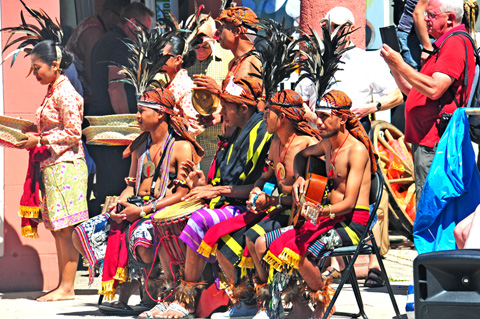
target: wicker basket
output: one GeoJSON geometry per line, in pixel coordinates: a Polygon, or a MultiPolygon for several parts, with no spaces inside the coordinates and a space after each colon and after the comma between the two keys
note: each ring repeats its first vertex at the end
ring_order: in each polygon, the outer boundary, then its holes
{"type": "Polygon", "coordinates": [[[120,126],[91,126],[84,129],[83,133],[86,137],[86,143],[90,145],[116,146],[129,145],[141,132],[139,128],[120,126]]]}
{"type": "Polygon", "coordinates": [[[15,130],[22,131],[26,131],[30,126],[34,125],[34,123],[28,120],[13,117],[5,116],[0,116],[0,125],[15,129],[15,130]]]}
{"type": "Polygon", "coordinates": [[[17,144],[22,141],[28,139],[27,135],[22,133],[20,130],[14,129],[8,126],[2,125],[0,125],[0,146],[5,147],[17,148],[17,144]]]}
{"type": "Polygon", "coordinates": [[[136,127],[138,126],[137,120],[135,114],[115,114],[117,115],[95,116],[85,116],[91,126],[106,126],[129,127],[133,126],[136,127]]]}

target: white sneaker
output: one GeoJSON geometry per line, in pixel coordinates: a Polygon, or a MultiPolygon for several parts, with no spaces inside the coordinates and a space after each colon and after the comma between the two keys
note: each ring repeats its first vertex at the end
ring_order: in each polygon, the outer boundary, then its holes
{"type": "Polygon", "coordinates": [[[212,314],[211,319],[224,319],[238,317],[252,317],[256,315],[257,311],[256,305],[255,307],[249,308],[246,306],[244,302],[240,302],[240,308],[235,305],[231,307],[225,312],[221,312],[212,314]]]}

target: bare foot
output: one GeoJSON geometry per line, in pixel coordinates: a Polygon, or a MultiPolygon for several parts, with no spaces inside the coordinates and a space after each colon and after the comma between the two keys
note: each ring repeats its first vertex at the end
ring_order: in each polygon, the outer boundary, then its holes
{"type": "Polygon", "coordinates": [[[70,300],[74,300],[75,298],[75,294],[73,290],[69,292],[64,292],[61,288],[57,288],[37,298],[36,300],[40,302],[57,301],[70,300]]]}
{"type": "Polygon", "coordinates": [[[284,318],[286,319],[299,319],[310,318],[313,312],[309,305],[307,301],[296,301],[293,303],[293,307],[291,312],[284,318]]]}
{"type": "Polygon", "coordinates": [[[166,311],[162,313],[158,316],[155,316],[155,318],[182,318],[186,315],[175,309],[177,308],[182,308],[189,313],[193,313],[195,311],[192,309],[187,309],[185,303],[177,301],[173,301],[169,306],[166,311]],[[170,307],[173,306],[175,307],[170,307]]]}
{"type": "MultiPolygon", "coordinates": [[[[325,313],[325,311],[328,306],[329,305],[323,306],[325,305],[321,305],[316,307],[314,313],[313,311],[312,319],[322,319],[325,313]]],[[[333,306],[331,311],[327,318],[329,318],[328,319],[332,317],[336,310],[336,308],[337,307],[333,306]]]]}
{"type": "Polygon", "coordinates": [[[159,318],[158,315],[162,314],[167,309],[168,303],[166,303],[160,302],[151,309],[140,314],[139,317],[140,318],[147,318],[147,312],[150,316],[149,317],[159,318]]]}

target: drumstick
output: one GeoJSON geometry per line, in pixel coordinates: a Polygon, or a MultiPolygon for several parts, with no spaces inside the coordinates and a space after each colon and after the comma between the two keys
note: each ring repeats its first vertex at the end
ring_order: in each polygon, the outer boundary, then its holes
{"type": "Polygon", "coordinates": [[[379,136],[378,135],[378,140],[381,142],[384,147],[398,157],[404,166],[405,170],[411,175],[413,175],[412,170],[412,169],[408,163],[399,156],[395,151],[386,141],[383,137],[379,136]]]}

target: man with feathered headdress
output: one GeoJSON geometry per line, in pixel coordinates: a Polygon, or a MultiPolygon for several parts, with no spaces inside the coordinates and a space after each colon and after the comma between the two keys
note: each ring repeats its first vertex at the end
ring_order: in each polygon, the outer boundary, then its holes
{"type": "MultiPolygon", "coordinates": [[[[73,239],[76,247],[89,263],[90,270],[104,259],[101,294],[108,300],[114,298],[117,284],[129,278],[136,278],[141,275],[140,270],[153,262],[153,228],[149,216],[156,211],[178,202],[188,191],[184,181],[185,172],[178,165],[187,160],[198,162],[203,155],[203,150],[189,134],[182,120],[174,115],[175,100],[172,93],[165,89],[155,89],[144,93],[138,104],[137,120],[144,133],[133,142],[126,151],[125,155],[133,157],[129,175],[125,180],[127,185],[119,197],[117,204],[110,207],[108,213],[99,215],[76,227],[73,239]],[[130,236],[127,236],[127,246],[123,247],[118,239],[123,232],[121,227],[129,225],[130,236]],[[135,195],[142,200],[143,205],[137,207],[129,198],[135,195]],[[130,275],[125,271],[129,253],[135,263],[130,263],[130,275]]],[[[127,290],[120,290],[120,305],[101,305],[100,309],[107,313],[123,311],[122,303],[127,303],[131,293],[131,287],[127,290]]]]}
{"type": "Polygon", "coordinates": [[[222,270],[225,274],[233,292],[233,302],[237,302],[241,298],[240,308],[234,306],[225,313],[214,314],[211,318],[218,318],[224,316],[235,317],[240,313],[244,315],[257,313],[256,303],[248,307],[248,302],[256,295],[245,290],[243,280],[248,269],[256,269],[260,279],[256,286],[266,283],[268,274],[264,270],[260,262],[264,251],[256,251],[256,240],[267,233],[288,225],[290,218],[290,208],[293,202],[292,187],[294,181],[293,164],[296,154],[304,149],[317,143],[320,136],[317,130],[312,128],[306,121],[303,101],[297,92],[290,90],[283,90],[276,93],[266,100],[264,118],[268,132],[274,135],[269,151],[264,173],[255,183],[247,201],[248,212],[226,220],[212,227],[206,234],[202,241],[201,248],[212,247],[212,249],[204,249],[204,256],[216,250],[216,256],[222,270]],[[271,195],[274,187],[278,189],[278,195],[271,195]],[[240,273],[234,265],[240,267],[240,273]]]}
{"type": "MultiPolygon", "coordinates": [[[[317,305],[315,318],[320,316],[329,300],[327,287],[315,262],[330,250],[343,245],[355,245],[363,232],[369,217],[369,200],[371,173],[376,172],[376,164],[371,143],[365,131],[354,114],[350,111],[351,101],[347,95],[340,91],[333,90],[324,95],[316,106],[317,124],[323,141],[300,152],[296,158],[294,168],[297,179],[293,186],[294,199],[298,205],[300,195],[305,192],[305,179],[300,175],[304,170],[308,157],[313,156],[318,157],[325,156],[328,176],[326,202],[323,206],[314,205],[317,213],[313,219],[306,222],[300,227],[285,232],[279,236],[275,234],[264,258],[271,268],[281,272],[284,268],[297,269],[299,274],[307,284],[307,291],[312,302],[317,305]]],[[[308,311],[307,308],[299,308],[303,311],[308,311]]],[[[304,215],[308,220],[313,217],[304,215]]]]}
{"type": "Polygon", "coordinates": [[[247,77],[230,83],[222,92],[220,96],[223,107],[221,113],[225,126],[232,134],[224,139],[224,143],[217,153],[209,173],[207,185],[203,173],[190,161],[183,167],[190,173],[186,183],[193,186],[191,192],[181,199],[187,202],[200,198],[209,202],[209,208],[202,208],[193,213],[179,238],[187,245],[184,280],[175,291],[176,301],[166,307],[163,303],[159,304],[146,315],[159,316],[163,318],[185,316],[194,311],[198,290],[204,283],[199,282],[206,263],[213,262],[214,258],[204,258],[197,251],[204,235],[207,230],[218,222],[242,213],[246,211],[245,201],[253,184],[260,176],[263,170],[265,159],[272,136],[266,130],[262,112],[258,111],[257,106],[258,101],[262,94],[262,85],[257,78],[247,77]]]}
{"type": "MultiPolygon", "coordinates": [[[[126,278],[136,279],[142,275],[140,270],[151,265],[155,259],[153,248],[153,228],[150,215],[163,208],[179,202],[189,191],[185,181],[186,171],[179,165],[188,160],[198,163],[205,152],[190,134],[182,119],[175,115],[176,102],[172,92],[161,88],[150,90],[150,85],[155,81],[154,76],[170,56],[161,54],[171,35],[158,28],[150,31],[138,30],[136,34],[136,41],[128,46],[133,55],[127,65],[118,65],[126,76],[123,80],[135,87],[138,99],[136,117],[142,133],[124,152],[125,157],[132,157],[129,175],[125,180],[127,186],[120,195],[116,204],[109,207],[108,213],[99,215],[80,225],[75,229],[74,242],[75,246],[89,262],[90,276],[94,268],[103,258],[102,286],[99,293],[107,299],[114,299],[118,283],[125,282],[126,278]],[[138,77],[139,69],[142,76],[138,77]]],[[[126,304],[138,282],[134,280],[130,283],[123,283],[120,291],[119,302],[108,305],[100,305],[98,309],[107,314],[138,314],[138,311],[132,311],[126,304]]],[[[159,249],[160,257],[166,254],[165,250],[159,249]]],[[[169,273],[165,271],[165,276],[170,278],[169,273]]],[[[151,301],[146,294],[145,301],[151,301]]]]}

